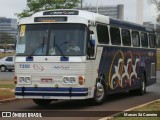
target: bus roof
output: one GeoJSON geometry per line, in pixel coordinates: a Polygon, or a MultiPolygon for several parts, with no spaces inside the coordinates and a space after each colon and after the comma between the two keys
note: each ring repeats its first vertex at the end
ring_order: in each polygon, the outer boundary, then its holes
{"type": "Polygon", "coordinates": [[[102,15],[87,11],[83,10],[71,9],[59,9],[55,10],[50,10],[46,11],[38,12],[32,15],[32,17],[44,16],[42,17],[51,16],[49,17],[54,16],[76,16],[81,17],[87,20],[96,21],[104,23],[104,22],[108,24],[109,22],[109,17],[107,16],[102,15]]]}
{"type": "Polygon", "coordinates": [[[137,30],[147,32],[154,32],[154,30],[149,28],[147,28],[142,25],[137,24],[135,23],[129,22],[122,20],[117,19],[95,13],[87,11],[74,9],[58,9],[54,10],[51,10],[38,12],[34,14],[30,17],[25,18],[21,20],[20,20],[19,24],[32,23],[34,23],[34,18],[39,17],[60,17],[65,16],[69,18],[68,21],[68,22],[79,23],[77,22],[82,22],[81,19],[78,19],[79,18],[82,18],[86,20],[87,21],[86,25],[87,24],[89,20],[90,21],[94,23],[95,24],[96,22],[99,23],[107,24],[113,26],[129,29],[137,30]],[[76,20],[73,18],[77,18],[76,20]]]}
{"type": "Polygon", "coordinates": [[[154,32],[154,30],[150,28],[148,28],[144,26],[139,24],[133,23],[126,21],[112,18],[110,18],[110,25],[119,27],[129,29],[142,31],[147,32],[154,32]]]}

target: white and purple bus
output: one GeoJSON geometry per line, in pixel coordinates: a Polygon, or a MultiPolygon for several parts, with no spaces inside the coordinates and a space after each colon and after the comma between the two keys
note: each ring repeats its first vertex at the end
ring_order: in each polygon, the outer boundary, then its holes
{"type": "Polygon", "coordinates": [[[16,47],[15,70],[15,75],[14,79],[16,84],[15,92],[16,98],[24,99],[28,98],[33,99],[34,102],[39,105],[45,105],[50,104],[52,100],[67,99],[71,100],[74,99],[87,99],[96,104],[102,104],[106,95],[119,92],[127,91],[141,95],[143,95],[146,91],[146,87],[156,82],[156,49],[155,34],[153,30],[137,24],[128,22],[89,12],[80,10],[63,10],[56,10],[44,11],[33,14],[31,17],[24,18],[19,21],[19,33],[16,47]]]}

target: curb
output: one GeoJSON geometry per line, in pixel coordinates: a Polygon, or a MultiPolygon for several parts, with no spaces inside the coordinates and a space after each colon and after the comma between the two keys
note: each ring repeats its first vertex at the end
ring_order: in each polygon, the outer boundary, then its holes
{"type": "Polygon", "coordinates": [[[12,90],[9,88],[0,88],[0,92],[1,90],[4,91],[4,90],[7,91],[12,90]]]}
{"type": "MultiPolygon", "coordinates": [[[[10,98],[8,99],[4,99],[0,100],[0,103],[4,103],[9,102],[16,100],[16,98],[10,98]]],[[[14,92],[15,90],[16,89],[4,88],[0,88],[0,91],[5,91],[14,92]]]]}
{"type": "Polygon", "coordinates": [[[160,99],[159,99],[149,102],[146,103],[132,108],[128,109],[118,113],[116,113],[108,117],[102,118],[98,120],[110,120],[114,118],[114,116],[116,116],[125,112],[133,110],[147,105],[149,104],[153,104],[152,103],[160,101],[160,99]]]}
{"type": "Polygon", "coordinates": [[[8,99],[0,100],[0,103],[4,103],[14,101],[18,99],[15,98],[12,98],[8,99]]]}
{"type": "Polygon", "coordinates": [[[7,91],[14,92],[15,90],[16,89],[4,88],[0,88],[0,91],[7,91]]]}

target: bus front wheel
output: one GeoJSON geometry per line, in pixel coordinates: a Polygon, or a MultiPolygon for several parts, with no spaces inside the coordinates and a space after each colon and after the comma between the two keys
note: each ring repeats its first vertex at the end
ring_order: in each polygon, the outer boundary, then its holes
{"type": "Polygon", "coordinates": [[[53,101],[50,99],[33,99],[33,102],[37,104],[38,105],[45,106],[43,105],[48,105],[53,101]]]}
{"type": "Polygon", "coordinates": [[[99,105],[103,103],[106,95],[105,86],[102,81],[97,81],[95,88],[94,95],[95,96],[91,99],[93,104],[95,105],[99,105]]]}

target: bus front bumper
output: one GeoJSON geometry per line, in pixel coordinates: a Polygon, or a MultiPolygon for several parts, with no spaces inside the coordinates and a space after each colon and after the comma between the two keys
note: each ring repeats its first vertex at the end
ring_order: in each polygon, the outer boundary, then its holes
{"type": "Polygon", "coordinates": [[[36,88],[32,87],[16,87],[15,92],[16,99],[17,98],[24,98],[41,99],[85,99],[89,98],[88,93],[88,88],[52,88],[40,87],[36,88]]]}

